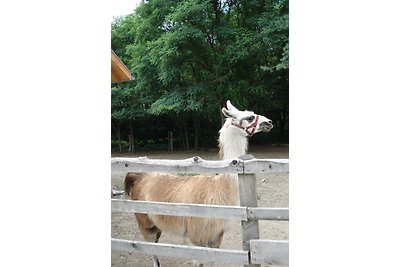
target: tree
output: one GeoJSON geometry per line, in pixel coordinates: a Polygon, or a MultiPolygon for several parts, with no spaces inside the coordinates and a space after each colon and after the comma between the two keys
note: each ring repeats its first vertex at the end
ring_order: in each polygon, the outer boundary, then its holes
{"type": "MultiPolygon", "coordinates": [[[[288,81],[289,77],[288,12],[288,0],[270,0],[265,1],[255,0],[182,0],[176,1],[152,0],[141,3],[133,14],[115,20],[112,26],[112,47],[132,71],[136,81],[125,88],[131,95],[132,105],[140,106],[137,113],[133,112],[130,121],[143,114],[153,118],[165,117],[176,123],[167,127],[178,132],[184,148],[189,149],[192,140],[197,150],[201,141],[200,136],[207,135],[211,131],[216,133],[223,121],[223,117],[220,111],[226,100],[230,98],[237,106],[251,108],[256,112],[268,112],[279,130],[275,135],[275,140],[280,142],[288,140],[288,81]],[[212,129],[208,130],[200,126],[205,123],[212,129]]],[[[203,139],[211,139],[209,135],[203,139]]],[[[125,123],[126,119],[119,122],[125,123]]]]}
{"type": "Polygon", "coordinates": [[[119,144],[119,151],[122,152],[121,137],[121,125],[125,124],[129,124],[129,131],[131,138],[132,143],[130,148],[133,153],[133,144],[134,130],[133,132],[134,121],[142,118],[146,116],[146,113],[141,112],[143,111],[142,105],[140,101],[136,101],[137,94],[135,86],[132,86],[132,82],[125,84],[114,86],[111,91],[111,97],[112,101],[111,106],[112,113],[111,114],[112,123],[112,127],[116,133],[119,144]]]}

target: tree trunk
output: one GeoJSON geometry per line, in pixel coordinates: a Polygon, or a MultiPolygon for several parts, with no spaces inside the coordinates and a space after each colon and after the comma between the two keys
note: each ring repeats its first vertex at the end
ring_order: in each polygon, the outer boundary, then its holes
{"type": "Polygon", "coordinates": [[[214,12],[215,18],[215,23],[217,27],[220,23],[220,8],[219,1],[217,0],[211,0],[214,12]]]}
{"type": "Polygon", "coordinates": [[[220,116],[221,128],[224,124],[225,120],[225,118],[222,112],[222,108],[223,106],[220,100],[218,98],[218,107],[220,116]]]}
{"type": "Polygon", "coordinates": [[[117,124],[117,135],[119,146],[119,152],[122,153],[122,148],[121,137],[121,133],[120,124],[117,124]]]}
{"type": "Polygon", "coordinates": [[[185,118],[184,123],[184,129],[185,143],[186,145],[185,150],[189,150],[190,148],[189,142],[188,131],[187,125],[187,121],[185,118]]]}
{"type": "Polygon", "coordinates": [[[135,140],[133,136],[133,122],[131,121],[129,121],[129,128],[130,132],[129,139],[129,152],[133,154],[134,152],[135,154],[135,140]]]}
{"type": "Polygon", "coordinates": [[[173,119],[176,125],[177,125],[179,136],[181,140],[183,149],[183,150],[187,149],[185,147],[184,135],[183,134],[181,125],[179,124],[176,118],[177,117],[173,117],[173,119]]]}
{"type": "Polygon", "coordinates": [[[119,152],[122,153],[121,135],[120,126],[121,125],[117,122],[113,123],[112,121],[112,127],[114,130],[117,136],[119,144],[119,152]]]}
{"type": "Polygon", "coordinates": [[[173,131],[168,131],[168,147],[170,152],[174,151],[173,150],[173,131]]]}
{"type": "Polygon", "coordinates": [[[199,123],[198,118],[197,120],[195,116],[193,116],[193,121],[195,133],[194,142],[194,148],[197,152],[199,149],[198,143],[199,139],[199,123]]]}
{"type": "Polygon", "coordinates": [[[281,137],[284,139],[281,141],[287,142],[288,138],[286,131],[286,126],[288,117],[287,114],[288,116],[288,111],[286,107],[282,110],[282,125],[280,131],[281,129],[281,137]]]}

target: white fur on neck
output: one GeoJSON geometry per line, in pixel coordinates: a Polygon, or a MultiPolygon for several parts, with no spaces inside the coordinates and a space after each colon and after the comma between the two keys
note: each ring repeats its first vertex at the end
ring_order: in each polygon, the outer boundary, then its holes
{"type": "Polygon", "coordinates": [[[246,154],[248,147],[248,143],[247,134],[241,129],[232,125],[232,119],[227,118],[223,126],[219,132],[220,134],[219,139],[220,153],[221,159],[226,160],[230,159],[237,158],[242,155],[246,154]]]}

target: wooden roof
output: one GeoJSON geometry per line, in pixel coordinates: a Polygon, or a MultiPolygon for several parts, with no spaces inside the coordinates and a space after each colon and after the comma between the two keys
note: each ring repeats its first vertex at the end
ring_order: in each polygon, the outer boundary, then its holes
{"type": "Polygon", "coordinates": [[[117,55],[111,50],[111,83],[115,83],[132,80],[132,76],[130,72],[123,62],[119,59],[117,55]]]}

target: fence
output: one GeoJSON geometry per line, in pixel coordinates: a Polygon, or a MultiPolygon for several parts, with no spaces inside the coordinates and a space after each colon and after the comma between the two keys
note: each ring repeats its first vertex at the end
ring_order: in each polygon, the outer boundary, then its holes
{"type": "Polygon", "coordinates": [[[196,156],[185,160],[156,160],[143,157],[135,158],[111,158],[112,172],[159,172],[182,173],[237,173],[239,177],[240,206],[231,206],[158,202],[112,199],[112,211],[135,212],[166,215],[232,219],[241,220],[242,224],[243,250],[220,249],[191,246],[124,240],[111,238],[112,250],[118,250],[141,253],[151,255],[165,256],[211,262],[219,262],[252,266],[260,266],[260,264],[275,265],[289,265],[289,242],[285,240],[260,240],[258,220],[289,220],[289,208],[265,208],[257,207],[257,201],[255,173],[289,172],[289,159],[236,159],[229,161],[208,161],[196,156]]]}

